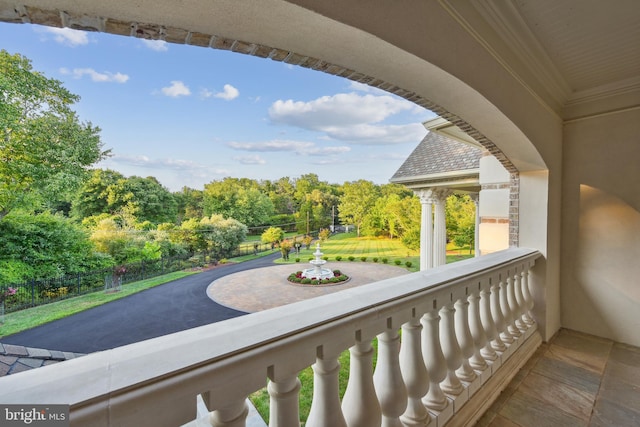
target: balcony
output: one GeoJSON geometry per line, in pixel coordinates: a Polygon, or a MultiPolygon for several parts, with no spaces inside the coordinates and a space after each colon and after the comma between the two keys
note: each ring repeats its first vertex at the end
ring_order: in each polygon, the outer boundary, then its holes
{"type": "Polygon", "coordinates": [[[71,425],[183,425],[244,426],[248,410],[246,396],[268,385],[271,402],[270,426],[299,426],[297,372],[313,364],[314,374],[313,402],[306,426],[413,425],[467,425],[479,419],[522,366],[532,356],[542,341],[532,316],[533,302],[529,288],[529,272],[540,254],[533,250],[513,248],[505,251],[324,296],[94,354],[0,379],[0,401],[4,403],[70,404],[71,425]],[[338,355],[347,349],[351,352],[350,379],[341,401],[338,388],[338,355]],[[374,372],[372,339],[378,338],[377,362],[374,372]]]}

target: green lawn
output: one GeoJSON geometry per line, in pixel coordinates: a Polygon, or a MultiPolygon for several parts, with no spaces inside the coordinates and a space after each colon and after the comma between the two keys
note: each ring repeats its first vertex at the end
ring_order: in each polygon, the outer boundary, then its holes
{"type": "MultiPolygon", "coordinates": [[[[393,265],[398,261],[404,266],[407,261],[411,263],[410,271],[419,271],[419,251],[406,248],[399,239],[392,239],[376,237],[356,237],[356,233],[342,233],[331,236],[328,240],[321,243],[321,251],[329,261],[336,261],[337,256],[342,257],[342,262],[362,262],[361,258],[366,256],[366,262],[374,262],[383,263],[383,258],[387,258],[387,263],[393,265]],[[350,261],[348,256],[353,256],[354,260],[350,261]]],[[[309,249],[303,248],[299,255],[292,251],[289,261],[277,260],[278,263],[296,263],[296,259],[305,264],[314,257],[315,247],[315,241],[309,249]]],[[[466,249],[453,248],[448,246],[447,263],[454,262],[474,256],[466,249]]]]}

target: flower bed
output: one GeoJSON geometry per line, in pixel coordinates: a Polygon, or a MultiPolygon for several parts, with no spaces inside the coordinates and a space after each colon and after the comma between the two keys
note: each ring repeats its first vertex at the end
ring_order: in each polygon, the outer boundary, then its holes
{"type": "Polygon", "coordinates": [[[346,281],[350,278],[339,270],[333,270],[334,277],[323,279],[311,278],[302,276],[303,272],[302,271],[298,271],[289,275],[287,280],[292,283],[306,285],[319,285],[338,284],[346,281]]]}

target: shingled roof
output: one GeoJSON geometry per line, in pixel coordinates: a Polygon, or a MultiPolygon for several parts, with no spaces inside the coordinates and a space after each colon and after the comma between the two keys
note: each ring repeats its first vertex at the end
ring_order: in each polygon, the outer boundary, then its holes
{"type": "Polygon", "coordinates": [[[469,171],[479,168],[479,162],[482,155],[482,150],[465,143],[452,139],[434,132],[429,132],[396,172],[390,180],[392,182],[400,181],[405,182],[414,178],[419,178],[458,171],[469,171]]]}

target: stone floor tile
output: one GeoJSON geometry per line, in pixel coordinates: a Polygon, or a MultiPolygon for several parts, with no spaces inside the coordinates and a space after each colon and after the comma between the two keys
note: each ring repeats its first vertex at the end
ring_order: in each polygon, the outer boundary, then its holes
{"type": "Polygon", "coordinates": [[[22,346],[19,346],[7,344],[3,344],[4,347],[7,355],[8,354],[19,356],[28,356],[28,352],[26,348],[22,346]]]}
{"type": "Polygon", "coordinates": [[[530,373],[518,388],[519,391],[548,404],[553,405],[578,418],[588,421],[591,415],[592,409],[596,399],[596,395],[572,387],[564,383],[536,373],[530,373]]]}
{"type": "Polygon", "coordinates": [[[501,409],[499,415],[514,423],[523,427],[582,427],[587,425],[587,422],[571,415],[546,402],[541,401],[517,390],[507,401],[501,409]]]}
{"type": "Polygon", "coordinates": [[[548,350],[545,355],[547,357],[567,362],[571,364],[600,374],[604,371],[608,358],[608,346],[606,351],[599,354],[590,352],[586,352],[576,349],[562,346],[554,343],[550,345],[548,350]]]}
{"type": "Polygon", "coordinates": [[[497,415],[488,426],[489,427],[520,427],[520,425],[513,422],[499,415],[497,415]]]}
{"type": "Polygon", "coordinates": [[[619,343],[615,343],[612,348],[610,356],[610,360],[611,360],[628,365],[637,367],[640,366],[640,348],[627,345],[619,343]]]}
{"type": "Polygon", "coordinates": [[[8,365],[11,365],[17,361],[18,357],[16,356],[8,356],[0,355],[0,362],[4,363],[8,365]]]}
{"type": "Polygon", "coordinates": [[[625,383],[640,387],[640,365],[630,365],[618,362],[610,359],[607,364],[603,378],[605,378],[609,381],[614,381],[625,382],[625,383]]]}
{"type": "Polygon", "coordinates": [[[0,355],[1,355],[6,353],[4,347],[2,343],[0,343],[0,355]]]}
{"type": "Polygon", "coordinates": [[[50,353],[51,355],[51,359],[56,360],[65,360],[66,358],[63,352],[54,350],[51,350],[50,353]]]}
{"type": "Polygon", "coordinates": [[[32,367],[23,364],[18,362],[18,363],[13,364],[10,370],[9,375],[15,374],[33,369],[32,367]]]}
{"type": "Polygon", "coordinates": [[[476,422],[475,427],[488,427],[493,420],[496,416],[497,415],[493,410],[489,409],[484,413],[482,417],[476,422]]]}
{"type": "Polygon", "coordinates": [[[4,376],[7,375],[10,370],[11,366],[12,365],[10,365],[0,362],[0,376],[4,376]]]}
{"type": "Polygon", "coordinates": [[[30,358],[31,357],[38,358],[47,359],[51,358],[51,354],[49,350],[28,347],[26,348],[27,350],[30,358]]]}
{"type": "Polygon", "coordinates": [[[599,398],[596,403],[591,420],[588,427],[637,427],[640,423],[640,412],[632,410],[607,399],[603,399],[599,398]]]}
{"type": "Polygon", "coordinates": [[[543,357],[531,371],[564,383],[577,389],[596,395],[599,389],[601,376],[596,373],[570,364],[566,362],[546,357],[543,357]]]}
{"type": "Polygon", "coordinates": [[[29,358],[22,358],[18,359],[18,363],[20,363],[30,367],[31,368],[36,368],[41,367],[43,363],[43,359],[29,358]]]}
{"type": "MultiPolygon", "coordinates": [[[[620,405],[636,411],[640,411],[640,386],[633,385],[623,381],[616,380],[609,376],[606,376],[602,382],[598,396],[618,403],[620,405]]],[[[640,369],[637,366],[636,369],[640,369]]]]}

